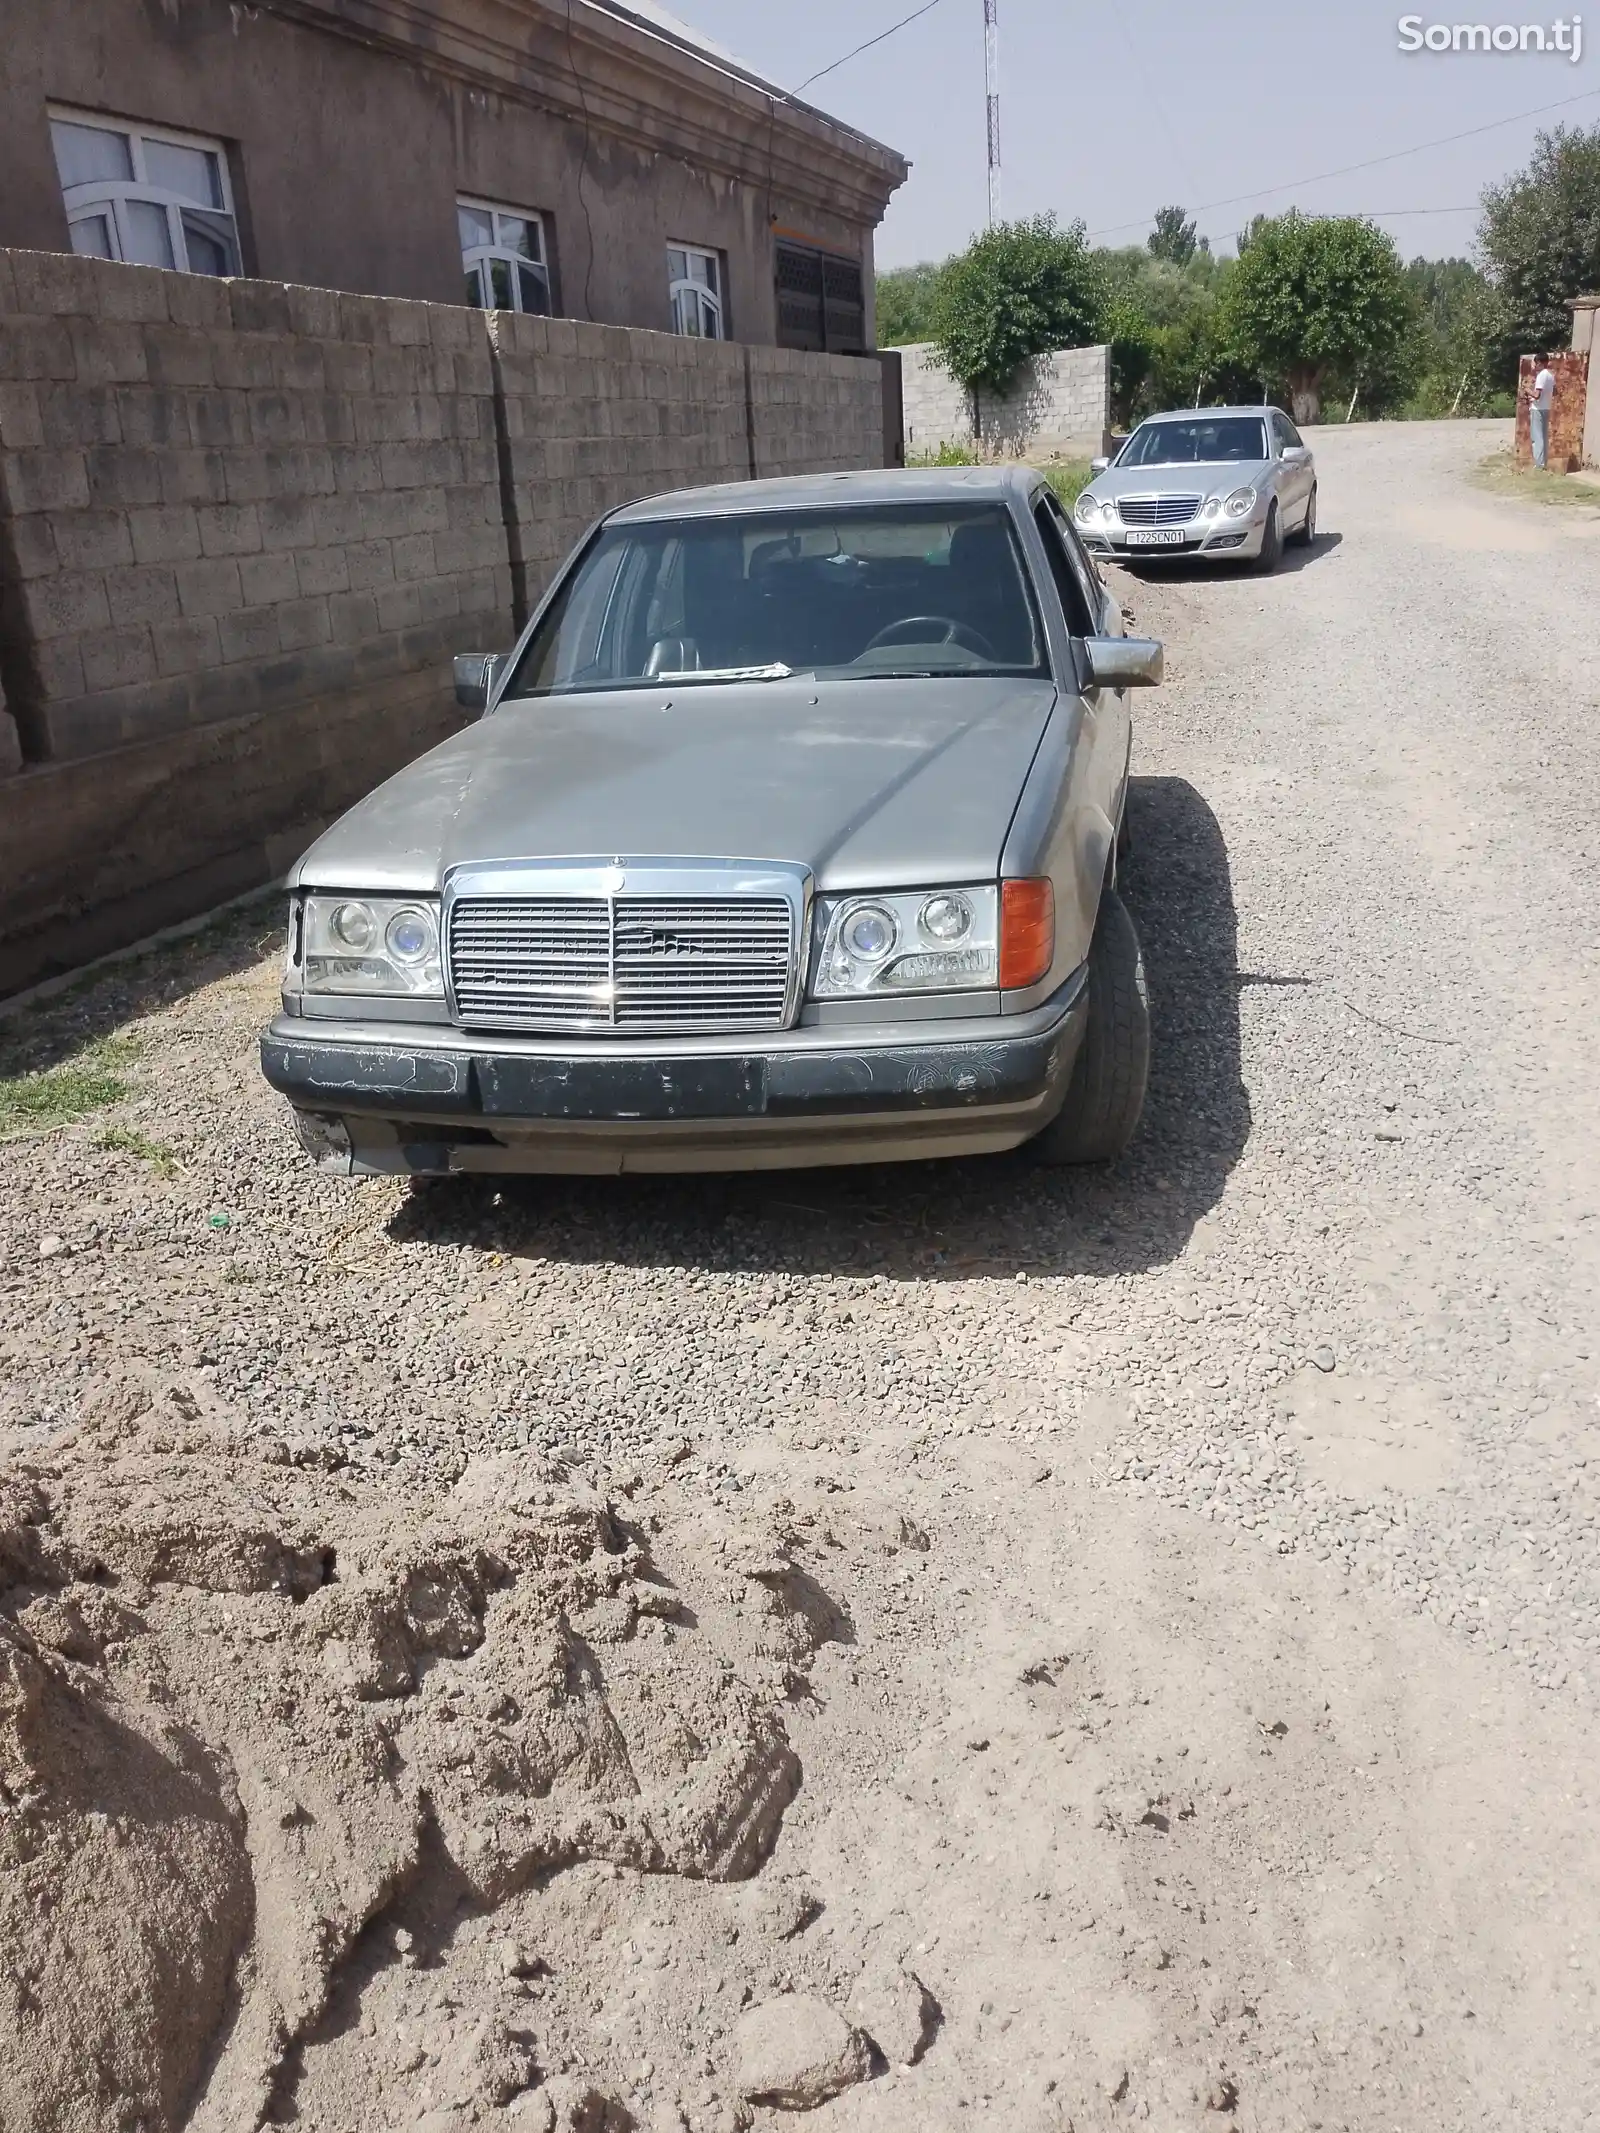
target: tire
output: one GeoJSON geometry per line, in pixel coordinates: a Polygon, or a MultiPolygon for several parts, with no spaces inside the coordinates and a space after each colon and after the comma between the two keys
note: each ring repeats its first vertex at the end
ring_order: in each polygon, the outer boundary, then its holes
{"type": "Polygon", "coordinates": [[[1088,960],[1088,1020],[1062,1111],[1031,1143],[1038,1160],[1051,1165],[1111,1162],[1126,1150],[1138,1126],[1147,1084],[1150,1053],[1149,1007],[1140,944],[1131,916],[1117,894],[1105,891],[1088,960]]]}
{"type": "Polygon", "coordinates": [[[1269,514],[1261,550],[1254,566],[1259,574],[1268,575],[1275,571],[1281,561],[1284,550],[1284,537],[1277,503],[1274,501],[1269,507],[1269,514]]]}
{"type": "Polygon", "coordinates": [[[1304,524],[1294,537],[1300,545],[1310,548],[1315,542],[1318,492],[1314,483],[1308,499],[1304,524]]]}

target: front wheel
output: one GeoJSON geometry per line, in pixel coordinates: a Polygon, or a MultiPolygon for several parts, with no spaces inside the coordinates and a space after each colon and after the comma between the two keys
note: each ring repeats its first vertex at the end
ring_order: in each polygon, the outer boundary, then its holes
{"type": "Polygon", "coordinates": [[[1318,494],[1317,487],[1313,485],[1308,500],[1304,524],[1296,536],[1297,541],[1309,549],[1315,542],[1318,494]]]}
{"type": "Polygon", "coordinates": [[[1150,1017],[1141,948],[1131,916],[1115,891],[1104,892],[1088,961],[1088,1019],[1063,1110],[1031,1143],[1039,1160],[1052,1165],[1110,1162],[1123,1153],[1133,1138],[1143,1108],[1150,1058],[1150,1017]]]}
{"type": "Polygon", "coordinates": [[[1255,567],[1261,575],[1271,574],[1281,561],[1284,550],[1284,539],[1278,507],[1275,501],[1270,506],[1261,548],[1255,567]]]}

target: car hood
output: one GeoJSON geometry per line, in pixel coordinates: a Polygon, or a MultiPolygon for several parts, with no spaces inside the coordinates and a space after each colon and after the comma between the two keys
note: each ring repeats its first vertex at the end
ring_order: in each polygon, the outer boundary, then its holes
{"type": "Polygon", "coordinates": [[[810,866],[821,889],[993,879],[1018,798],[1055,700],[1055,685],[1044,680],[966,678],[708,684],[538,699],[505,705],[393,777],[340,819],[304,856],[290,884],[400,894],[438,889],[449,869],[462,863],[583,856],[782,859],[810,866]]]}
{"type": "Polygon", "coordinates": [[[1247,486],[1260,487],[1270,475],[1273,461],[1247,462],[1230,461],[1210,463],[1180,463],[1132,468],[1112,468],[1098,476],[1088,485],[1096,496],[1107,499],[1136,494],[1199,494],[1202,498],[1247,486]]]}

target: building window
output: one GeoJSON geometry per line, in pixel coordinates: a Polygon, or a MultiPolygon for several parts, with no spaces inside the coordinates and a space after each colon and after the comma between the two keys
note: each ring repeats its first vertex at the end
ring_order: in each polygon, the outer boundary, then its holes
{"type": "Polygon", "coordinates": [[[220,276],[240,273],[239,245],[224,153],[219,143],[163,130],[129,126],[88,114],[50,111],[50,128],[74,252],[81,255],[220,276]]]}
{"type": "Polygon", "coordinates": [[[862,268],[860,262],[797,244],[780,242],[776,246],[776,285],[779,346],[854,355],[865,353],[865,306],[862,268]]]}
{"type": "Polygon", "coordinates": [[[465,276],[466,302],[474,307],[549,316],[552,311],[551,285],[543,219],[537,212],[504,209],[481,201],[459,200],[458,223],[465,276]]]}
{"type": "Polygon", "coordinates": [[[686,245],[671,245],[667,252],[672,331],[683,335],[720,340],[726,338],[721,261],[716,252],[686,245]]]}

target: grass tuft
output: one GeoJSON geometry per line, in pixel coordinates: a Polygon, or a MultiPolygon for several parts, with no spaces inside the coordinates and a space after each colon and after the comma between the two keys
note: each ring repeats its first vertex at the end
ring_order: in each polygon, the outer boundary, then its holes
{"type": "Polygon", "coordinates": [[[1480,462],[1472,477],[1477,486],[1497,494],[1518,496],[1526,500],[1555,505],[1574,505],[1600,509],[1600,487],[1591,481],[1551,471],[1517,465],[1510,451],[1499,451],[1480,462]]]}
{"type": "Polygon", "coordinates": [[[1079,495],[1093,477],[1088,461],[1072,461],[1047,466],[1041,469],[1049,486],[1065,509],[1070,513],[1079,495]]]}
{"type": "Polygon", "coordinates": [[[0,1142],[49,1131],[121,1100],[128,1092],[127,1073],[139,1055],[140,1046],[127,1037],[106,1037],[89,1043],[54,1066],[36,1071],[16,1073],[0,1072],[0,1142]]]}
{"type": "Polygon", "coordinates": [[[95,1137],[94,1146],[101,1151],[127,1153],[145,1163],[161,1177],[170,1178],[176,1174],[179,1165],[176,1151],[168,1144],[154,1140],[135,1130],[113,1126],[105,1129],[95,1137]]]}

